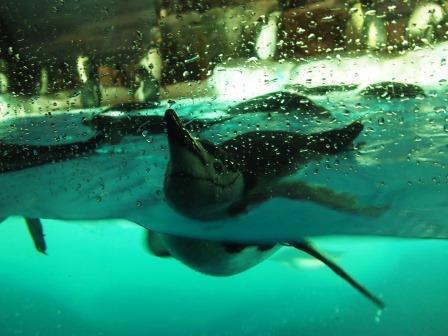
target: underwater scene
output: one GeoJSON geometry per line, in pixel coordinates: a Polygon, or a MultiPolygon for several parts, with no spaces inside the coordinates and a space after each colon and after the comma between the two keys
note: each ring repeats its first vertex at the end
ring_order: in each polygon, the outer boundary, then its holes
{"type": "Polygon", "coordinates": [[[0,5],[0,309],[0,336],[27,335],[446,335],[447,278],[448,198],[448,113],[448,39],[447,2],[433,1],[256,0],[146,1],[101,0],[72,2],[5,0],[0,5]]]}

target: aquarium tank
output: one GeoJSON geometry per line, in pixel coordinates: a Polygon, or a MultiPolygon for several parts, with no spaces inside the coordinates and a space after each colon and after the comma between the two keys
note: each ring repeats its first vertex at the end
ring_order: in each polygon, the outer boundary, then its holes
{"type": "Polygon", "coordinates": [[[447,335],[448,221],[448,1],[442,0],[42,0],[0,0],[0,336],[247,335],[365,335],[447,335]]]}

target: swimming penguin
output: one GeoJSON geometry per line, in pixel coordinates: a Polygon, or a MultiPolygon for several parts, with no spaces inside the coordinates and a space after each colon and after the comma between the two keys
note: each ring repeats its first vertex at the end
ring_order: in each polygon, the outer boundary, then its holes
{"type": "MultiPolygon", "coordinates": [[[[362,123],[356,122],[341,129],[305,136],[293,132],[273,131],[250,132],[236,137],[218,145],[202,140],[195,139],[185,128],[175,112],[169,109],[165,115],[170,153],[170,160],[165,174],[164,191],[168,204],[182,215],[195,219],[204,221],[237,216],[274,197],[281,197],[304,201],[310,201],[343,212],[373,216],[381,214],[384,209],[380,207],[361,206],[353,196],[335,192],[324,187],[300,182],[285,181],[281,179],[298,170],[301,165],[328,155],[340,153],[350,148],[354,140],[363,129],[362,123]]],[[[235,265],[241,268],[229,267],[227,271],[219,269],[227,260],[218,252],[227,249],[225,242],[214,242],[187,239],[164,234],[161,238],[170,253],[180,260],[198,270],[211,274],[216,255],[217,270],[212,273],[234,274],[245,270],[259,262],[235,260],[235,265]],[[213,251],[202,256],[201,251],[209,248],[213,251]],[[201,255],[198,266],[195,258],[197,254],[201,255]]],[[[326,263],[330,268],[349,282],[377,305],[383,307],[382,302],[370,294],[333,263],[324,257],[306,241],[277,243],[290,245],[307,253],[326,263]]],[[[255,260],[261,260],[278,244],[262,245],[228,244],[233,252],[244,251],[247,246],[251,246],[251,255],[260,255],[255,260]]]]}
{"type": "Polygon", "coordinates": [[[296,93],[285,91],[279,91],[277,92],[270,93],[252,98],[231,107],[227,111],[228,114],[233,115],[258,112],[285,112],[298,113],[304,116],[324,118],[331,118],[331,113],[321,106],[316,104],[305,96],[296,93]]]}
{"type": "Polygon", "coordinates": [[[372,84],[360,91],[360,95],[366,98],[387,99],[412,98],[421,97],[426,97],[424,90],[420,87],[414,84],[395,82],[386,81],[372,84]]]}
{"type": "Polygon", "coordinates": [[[311,95],[322,96],[326,95],[330,93],[343,92],[347,92],[355,90],[358,88],[358,84],[351,84],[329,85],[323,85],[311,87],[307,87],[301,84],[289,84],[285,85],[285,89],[291,90],[299,93],[311,95]]]}
{"type": "Polygon", "coordinates": [[[98,146],[106,141],[106,136],[102,133],[100,133],[86,141],[66,144],[50,145],[38,145],[16,144],[8,143],[0,141],[0,153],[2,153],[2,159],[0,162],[0,173],[10,172],[50,163],[65,161],[79,156],[93,152],[98,146]]]}
{"type": "Polygon", "coordinates": [[[144,68],[139,68],[136,73],[135,77],[136,89],[136,95],[137,101],[132,102],[122,103],[106,108],[102,113],[99,118],[106,117],[108,113],[114,113],[112,114],[122,113],[122,114],[147,110],[158,108],[160,105],[159,88],[159,84],[157,80],[153,77],[151,73],[144,68]]]}
{"type": "Polygon", "coordinates": [[[167,201],[179,212],[190,217],[202,220],[221,218],[241,214],[249,208],[275,197],[282,197],[312,201],[337,210],[355,214],[375,214],[378,208],[360,206],[352,196],[335,192],[324,187],[300,182],[286,182],[281,179],[296,172],[300,167],[308,162],[321,159],[327,155],[342,153],[352,147],[352,142],[364,128],[359,121],[340,129],[308,135],[301,135],[294,132],[280,131],[256,131],[243,134],[217,145],[204,140],[195,139],[184,126],[174,110],[168,109],[165,115],[171,159],[166,172],[164,186],[167,201]]]}
{"type": "MultiPolygon", "coordinates": [[[[2,153],[2,159],[0,163],[0,173],[6,173],[50,163],[65,161],[92,152],[101,144],[106,140],[105,136],[101,133],[86,141],[60,145],[35,145],[13,144],[0,142],[0,153],[2,153]]],[[[36,250],[41,253],[46,254],[46,245],[43,228],[40,219],[36,218],[25,218],[26,223],[30,234],[33,240],[36,250]]]]}
{"type": "Polygon", "coordinates": [[[173,257],[196,271],[209,275],[216,276],[231,276],[242,272],[258,264],[267,258],[280,248],[280,245],[273,244],[261,245],[254,245],[220,242],[189,238],[168,234],[160,233],[148,230],[147,235],[147,246],[152,254],[159,257],[173,257]]]}
{"type": "MultiPolygon", "coordinates": [[[[83,124],[103,134],[109,139],[112,144],[116,144],[125,136],[141,136],[143,132],[153,135],[166,134],[166,123],[164,117],[160,115],[141,115],[129,113],[121,113],[117,115],[118,110],[112,107],[106,110],[102,113],[94,116],[92,118],[83,120],[83,124]],[[107,113],[110,111],[114,113],[113,115],[107,113]]],[[[186,126],[190,131],[201,132],[207,128],[224,122],[230,119],[230,117],[207,121],[207,120],[192,119],[190,120],[183,118],[182,121],[188,126],[186,126]]]]}
{"type": "Polygon", "coordinates": [[[128,102],[126,103],[122,103],[109,107],[102,112],[104,114],[111,112],[115,114],[118,113],[128,113],[140,111],[153,109],[158,108],[160,104],[159,103],[149,102],[128,102]]]}
{"type": "Polygon", "coordinates": [[[306,241],[290,244],[286,243],[272,244],[247,244],[223,242],[212,241],[182,237],[174,235],[148,231],[147,240],[148,248],[153,255],[160,257],[173,257],[192,269],[204,274],[214,276],[229,276],[238,274],[247,270],[257,265],[271,256],[283,246],[291,246],[303,252],[320,261],[328,267],[336,274],[346,281],[363,295],[370,300],[381,309],[385,309],[385,304],[354,279],[344,270],[320,252],[310,243],[306,241]]]}

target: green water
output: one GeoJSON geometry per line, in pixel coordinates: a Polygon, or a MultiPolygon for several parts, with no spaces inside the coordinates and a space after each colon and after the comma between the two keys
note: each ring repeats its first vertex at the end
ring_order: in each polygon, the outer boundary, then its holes
{"type": "Polygon", "coordinates": [[[64,223],[57,221],[44,221],[51,248],[48,257],[35,253],[30,240],[26,239],[26,229],[21,218],[11,218],[0,226],[1,265],[0,328],[1,336],[18,335],[316,335],[341,335],[352,334],[375,335],[447,335],[445,309],[448,302],[446,287],[448,249],[444,241],[417,241],[382,239],[321,239],[317,241],[323,250],[342,252],[339,262],[362,282],[386,301],[387,309],[379,316],[373,306],[345,283],[323,267],[309,268],[292,268],[275,261],[268,261],[245,273],[228,278],[213,278],[192,271],[175,261],[158,259],[148,254],[143,243],[143,230],[117,222],[107,225],[64,223]]]}

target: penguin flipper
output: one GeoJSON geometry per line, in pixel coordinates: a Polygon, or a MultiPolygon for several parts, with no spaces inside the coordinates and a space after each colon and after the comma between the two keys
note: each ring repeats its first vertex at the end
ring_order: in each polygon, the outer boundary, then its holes
{"type": "Polygon", "coordinates": [[[45,237],[42,224],[39,218],[25,218],[26,223],[30,234],[33,240],[35,247],[37,251],[46,255],[46,248],[47,250],[46,244],[45,237]]]}
{"type": "Polygon", "coordinates": [[[313,202],[322,206],[335,210],[350,214],[367,216],[372,217],[377,217],[384,213],[389,208],[386,206],[368,206],[360,205],[356,197],[345,193],[340,193],[325,187],[306,183],[301,181],[282,181],[252,193],[230,207],[228,211],[231,216],[235,216],[244,213],[270,199],[276,197],[286,198],[296,200],[313,202]]]}
{"type": "Polygon", "coordinates": [[[315,248],[307,241],[301,241],[303,242],[288,243],[284,243],[284,245],[293,247],[299,250],[304,252],[322,262],[336,274],[347,282],[360,293],[369,300],[376,305],[380,309],[382,310],[386,307],[383,301],[371,293],[362,285],[358,282],[352,277],[343,269],[334,262],[325,256],[315,248]]]}
{"type": "Polygon", "coordinates": [[[147,230],[146,235],[146,245],[150,253],[158,257],[171,257],[170,253],[166,248],[159,234],[151,230],[147,230]]]}
{"type": "Polygon", "coordinates": [[[305,183],[301,181],[285,181],[277,183],[274,187],[271,188],[272,197],[281,197],[298,200],[310,201],[331,209],[351,214],[373,217],[381,216],[388,208],[387,206],[377,206],[361,205],[355,196],[335,191],[325,187],[317,185],[305,183]]]}

